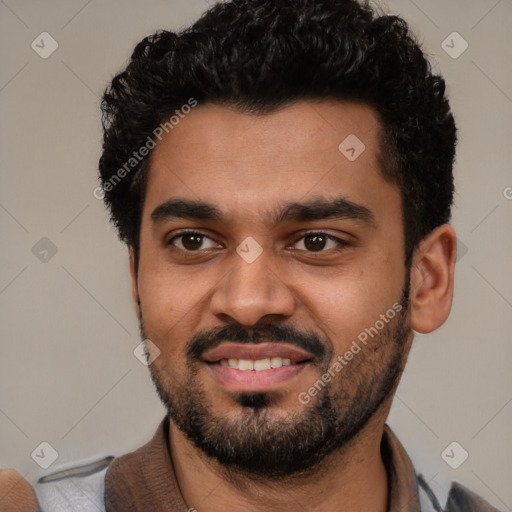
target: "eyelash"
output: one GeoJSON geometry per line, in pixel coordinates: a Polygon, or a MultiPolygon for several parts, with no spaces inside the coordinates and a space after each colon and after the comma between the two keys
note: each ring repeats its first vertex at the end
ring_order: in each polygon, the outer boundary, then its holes
{"type": "MultiPolygon", "coordinates": [[[[345,247],[351,245],[347,241],[334,236],[326,232],[319,230],[321,231],[310,231],[305,233],[293,243],[295,244],[308,236],[316,235],[320,235],[338,244],[338,251],[345,247]]],[[[182,249],[173,245],[174,240],[184,237],[188,235],[195,235],[199,237],[212,239],[205,234],[195,231],[183,231],[174,236],[168,241],[166,245],[174,246],[175,248],[190,254],[198,253],[202,250],[200,249],[194,251],[182,249]]],[[[320,254],[328,251],[323,250],[317,251],[306,251],[307,253],[312,254],[320,254]]]]}

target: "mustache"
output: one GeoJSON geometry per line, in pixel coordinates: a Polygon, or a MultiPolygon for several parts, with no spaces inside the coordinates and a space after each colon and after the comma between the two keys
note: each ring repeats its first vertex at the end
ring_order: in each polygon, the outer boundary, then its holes
{"type": "Polygon", "coordinates": [[[186,351],[188,357],[194,359],[200,360],[203,353],[207,350],[215,348],[224,342],[229,341],[244,344],[254,344],[262,342],[287,342],[307,351],[319,360],[323,360],[327,355],[332,355],[332,348],[326,346],[313,331],[300,332],[289,326],[270,324],[254,327],[245,327],[238,324],[233,324],[195,335],[187,344],[186,351]]]}

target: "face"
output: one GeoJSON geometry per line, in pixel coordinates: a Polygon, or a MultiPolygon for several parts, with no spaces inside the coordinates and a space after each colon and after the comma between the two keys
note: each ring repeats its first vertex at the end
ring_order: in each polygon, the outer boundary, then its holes
{"type": "Polygon", "coordinates": [[[134,293],[139,297],[142,335],[156,345],[161,353],[149,367],[159,394],[176,424],[196,446],[228,468],[277,478],[315,467],[321,460],[354,437],[391,396],[405,362],[411,339],[407,308],[408,276],[404,263],[404,244],[400,191],[381,176],[379,158],[379,124],[373,110],[363,105],[325,101],[297,103],[267,115],[242,114],[226,107],[207,105],[195,107],[153,150],[141,223],[139,268],[134,280],[134,293]],[[352,134],[348,147],[339,144],[352,134]]]}

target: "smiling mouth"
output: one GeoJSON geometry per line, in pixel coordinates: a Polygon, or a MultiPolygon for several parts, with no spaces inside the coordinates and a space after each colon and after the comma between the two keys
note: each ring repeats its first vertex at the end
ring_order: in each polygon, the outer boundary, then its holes
{"type": "MultiPolygon", "coordinates": [[[[280,368],[283,366],[287,366],[292,365],[290,358],[273,357],[271,358],[267,358],[255,360],[230,358],[228,359],[223,359],[218,362],[221,366],[246,371],[261,371],[280,368]]],[[[302,362],[300,362],[292,364],[299,364],[302,362]]]]}
{"type": "Polygon", "coordinates": [[[208,366],[218,382],[231,389],[247,392],[255,392],[268,391],[300,374],[308,364],[313,362],[313,355],[293,345],[285,343],[274,343],[266,342],[255,344],[241,344],[226,342],[213,349],[206,351],[203,355],[203,360],[208,366]]]}

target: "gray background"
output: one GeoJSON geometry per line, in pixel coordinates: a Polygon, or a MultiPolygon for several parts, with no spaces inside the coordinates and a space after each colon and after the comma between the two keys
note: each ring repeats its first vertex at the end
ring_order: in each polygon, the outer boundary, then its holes
{"type": "MultiPolygon", "coordinates": [[[[133,450],[149,440],[164,413],[144,365],[132,355],[139,342],[137,321],[131,304],[127,251],[118,241],[101,202],[93,196],[101,141],[99,98],[108,80],[126,63],[136,42],[160,28],[176,29],[190,23],[209,5],[204,0],[97,1],[70,1],[0,0],[2,54],[0,73],[1,156],[0,221],[2,243],[0,270],[1,349],[0,354],[0,467],[16,467],[32,484],[42,475],[108,454],[118,455],[133,450]],[[30,455],[43,440],[51,444],[60,456],[46,471],[39,467],[30,455]],[[45,60],[30,47],[43,30],[49,32],[60,46],[45,60]]],[[[417,337],[388,422],[406,447],[417,468],[441,496],[446,495],[449,481],[458,479],[502,510],[512,510],[511,464],[512,386],[511,369],[512,281],[510,268],[512,205],[511,137],[512,91],[511,56],[512,0],[429,0],[390,0],[382,7],[407,19],[438,70],[445,75],[461,136],[455,173],[457,189],[453,220],[460,242],[453,311],[447,323],[433,334],[417,337]],[[440,455],[452,441],[457,441],[470,455],[458,469],[449,468],[440,455]],[[467,50],[456,59],[443,50],[441,43],[455,30],[470,44],[467,50]]],[[[447,40],[457,51],[461,40],[447,40]]]]}

